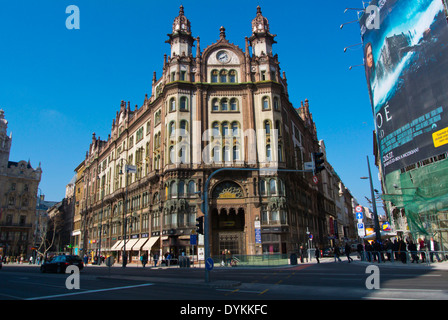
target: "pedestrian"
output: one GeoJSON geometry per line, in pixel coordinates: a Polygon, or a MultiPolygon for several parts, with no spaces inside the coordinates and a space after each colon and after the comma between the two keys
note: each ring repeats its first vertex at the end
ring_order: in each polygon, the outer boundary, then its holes
{"type": "Polygon", "coordinates": [[[372,259],[372,254],[373,248],[371,244],[370,244],[367,240],[365,244],[365,248],[367,259],[370,263],[372,259]]]}
{"type": "Polygon", "coordinates": [[[301,247],[300,245],[300,250],[299,254],[300,252],[300,258],[302,264],[304,262],[305,250],[302,245],[301,247]]]}
{"type": "Polygon", "coordinates": [[[33,256],[30,256],[29,260],[29,264],[33,264],[33,256]]]}
{"type": "Polygon", "coordinates": [[[350,263],[352,261],[354,260],[350,257],[351,252],[351,248],[349,244],[347,243],[346,242],[345,249],[345,253],[347,257],[348,263],[350,263]]]}
{"type": "Polygon", "coordinates": [[[320,257],[320,249],[321,248],[317,247],[315,249],[315,257],[317,261],[317,263],[320,263],[319,259],[320,257]]]}
{"type": "Polygon", "coordinates": [[[159,256],[157,253],[158,252],[154,253],[153,257],[154,263],[154,267],[156,267],[158,262],[159,256]]]}
{"type": "Polygon", "coordinates": [[[339,245],[335,245],[334,250],[334,261],[335,263],[338,259],[339,262],[343,262],[342,261],[340,258],[340,250],[338,246],[339,245]]]}
{"type": "Polygon", "coordinates": [[[433,237],[431,237],[429,242],[428,243],[428,247],[430,255],[430,261],[433,262],[434,262],[433,257],[436,256],[438,262],[441,262],[441,260],[439,257],[438,252],[439,248],[438,246],[438,242],[433,239],[433,237]]]}
{"type": "Polygon", "coordinates": [[[147,263],[148,259],[147,253],[144,253],[142,256],[142,263],[143,267],[145,267],[147,263]]]}
{"type": "Polygon", "coordinates": [[[405,264],[407,259],[407,252],[406,243],[402,240],[404,239],[400,239],[398,242],[398,254],[401,261],[405,264]]]}
{"type": "Polygon", "coordinates": [[[421,256],[422,262],[423,264],[426,260],[426,248],[425,241],[420,238],[418,239],[419,247],[419,251],[421,252],[421,256]]]}
{"type": "Polygon", "coordinates": [[[364,249],[362,244],[360,243],[358,243],[357,246],[357,250],[358,256],[361,261],[364,261],[365,260],[364,253],[364,249]]]}
{"type": "Polygon", "coordinates": [[[414,263],[414,262],[418,263],[417,247],[415,243],[414,243],[411,239],[408,246],[410,253],[411,251],[411,255],[412,261],[410,262],[414,263]]]}
{"type": "Polygon", "coordinates": [[[226,264],[226,249],[222,251],[221,256],[221,266],[225,266],[226,264]]]}
{"type": "Polygon", "coordinates": [[[387,254],[386,252],[386,254],[389,262],[391,262],[391,259],[393,259],[393,244],[391,240],[390,242],[389,238],[387,241],[386,239],[386,244],[385,246],[387,254]]]}

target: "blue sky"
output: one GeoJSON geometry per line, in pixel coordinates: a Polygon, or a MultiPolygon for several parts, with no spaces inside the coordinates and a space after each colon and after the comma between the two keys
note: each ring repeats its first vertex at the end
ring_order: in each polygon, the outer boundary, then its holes
{"type": "Polygon", "coordinates": [[[1,1],[0,8],[0,107],[4,109],[13,137],[10,161],[30,160],[34,168],[41,162],[43,175],[40,187],[47,200],[58,201],[64,197],[65,187],[75,174],[74,169],[85,157],[93,133],[106,140],[121,100],[130,101],[131,106],[142,105],[146,93],[150,94],[153,71],[161,76],[164,54],[169,55],[170,48],[166,42],[181,3],[185,8],[185,14],[191,23],[193,36],[200,37],[202,50],[219,39],[219,28],[224,25],[228,40],[244,49],[244,38],[251,35],[251,20],[255,17],[257,4],[261,6],[263,15],[269,20],[271,33],[277,34],[274,52],[278,54],[281,69],[287,75],[290,100],[296,108],[301,102],[308,98],[319,138],[325,140],[328,160],[357,200],[362,204],[368,206],[365,196],[370,197],[369,181],[359,178],[368,175],[366,156],[369,156],[375,189],[381,190],[376,168],[373,162],[373,133],[374,127],[363,67],[348,68],[363,63],[362,46],[350,47],[344,54],[344,47],[361,43],[358,23],[347,24],[341,31],[340,24],[358,19],[354,10],[344,13],[346,7],[360,8],[362,0],[333,1],[245,0],[209,1],[203,0],[163,1],[133,0],[129,1],[107,0],[69,1],[57,0],[23,1],[1,1]],[[64,11],[68,5],[77,5],[80,11],[80,30],[68,30],[64,24],[68,16],[64,11]]]}

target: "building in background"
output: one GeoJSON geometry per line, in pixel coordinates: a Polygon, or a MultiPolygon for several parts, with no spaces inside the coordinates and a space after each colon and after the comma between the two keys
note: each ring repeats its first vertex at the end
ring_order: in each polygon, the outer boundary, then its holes
{"type": "Polygon", "coordinates": [[[9,158],[12,140],[12,134],[7,135],[7,128],[8,122],[5,118],[2,108],[0,111],[0,256],[8,256],[12,258],[22,257],[26,260],[32,254],[36,239],[36,206],[37,202],[38,186],[41,179],[42,171],[40,165],[35,169],[31,166],[30,161],[23,160],[18,162],[10,161],[9,158]]]}
{"type": "MultiPolygon", "coordinates": [[[[112,254],[121,259],[121,252],[126,252],[128,261],[136,261],[143,252],[179,255],[199,255],[198,246],[190,244],[190,235],[195,233],[197,220],[202,214],[202,200],[206,179],[216,170],[225,167],[234,169],[214,176],[208,189],[209,201],[211,254],[216,256],[226,249],[236,255],[253,255],[265,253],[287,253],[297,251],[300,245],[307,245],[311,233],[315,244],[327,245],[336,218],[335,199],[339,194],[339,181],[332,169],[328,174],[332,177],[314,182],[311,174],[302,172],[259,171],[263,168],[274,169],[305,170],[305,163],[312,161],[312,153],[321,149],[307,99],[297,110],[289,100],[287,78],[280,70],[278,56],[273,50],[276,35],[270,33],[270,25],[258,6],[256,16],[248,26],[253,34],[247,38],[244,50],[233,44],[226,38],[225,27],[220,27],[218,40],[201,51],[200,37],[193,37],[190,24],[182,5],[169,33],[170,56],[164,55],[162,74],[158,79],[154,71],[151,95],[146,95],[142,105],[131,108],[130,102],[121,102],[107,139],[103,140],[94,133],[85,159],[76,167],[74,226],[73,233],[75,247],[80,255],[112,254]]],[[[343,202],[343,214],[352,212],[350,196],[347,192],[347,200],[343,202]]]]}

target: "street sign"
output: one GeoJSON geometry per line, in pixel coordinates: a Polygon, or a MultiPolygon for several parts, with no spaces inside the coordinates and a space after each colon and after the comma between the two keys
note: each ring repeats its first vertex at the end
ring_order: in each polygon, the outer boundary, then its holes
{"type": "Polygon", "coordinates": [[[255,239],[256,241],[254,242],[258,243],[262,243],[261,238],[261,230],[260,228],[256,228],[255,231],[255,239]]]}
{"type": "Polygon", "coordinates": [[[363,213],[361,212],[357,212],[356,215],[357,220],[362,220],[363,218],[363,213]]]}
{"type": "Polygon", "coordinates": [[[363,207],[359,205],[357,207],[356,205],[355,211],[358,212],[362,212],[363,211],[363,207]]]}
{"type": "Polygon", "coordinates": [[[136,166],[132,165],[127,165],[126,168],[127,172],[130,173],[136,173],[137,171],[137,170],[136,166]]]}
{"type": "Polygon", "coordinates": [[[313,181],[316,185],[318,182],[318,177],[317,176],[313,176],[313,181]]]}
{"type": "Polygon", "coordinates": [[[190,245],[197,245],[197,235],[195,234],[191,234],[190,237],[190,245]]]}
{"type": "Polygon", "coordinates": [[[209,271],[211,271],[213,269],[214,265],[213,259],[210,256],[208,259],[207,257],[205,264],[205,268],[209,271]]]}
{"type": "Polygon", "coordinates": [[[364,237],[365,236],[365,232],[364,223],[358,223],[357,226],[358,230],[358,234],[360,237],[364,237]]]}
{"type": "Polygon", "coordinates": [[[305,162],[304,165],[304,169],[307,170],[314,170],[315,168],[314,162],[305,162]]]}

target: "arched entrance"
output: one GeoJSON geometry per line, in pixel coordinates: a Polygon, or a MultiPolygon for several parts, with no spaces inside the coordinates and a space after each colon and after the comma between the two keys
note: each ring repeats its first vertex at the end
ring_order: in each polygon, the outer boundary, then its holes
{"type": "Polygon", "coordinates": [[[241,187],[236,183],[232,181],[225,181],[216,185],[212,193],[211,222],[210,220],[211,232],[211,255],[218,256],[225,250],[229,250],[232,255],[246,254],[245,233],[244,235],[245,225],[245,209],[243,192],[241,187]]]}

